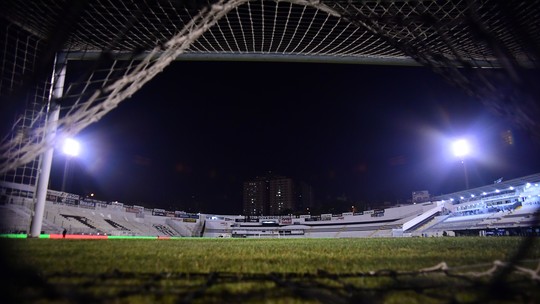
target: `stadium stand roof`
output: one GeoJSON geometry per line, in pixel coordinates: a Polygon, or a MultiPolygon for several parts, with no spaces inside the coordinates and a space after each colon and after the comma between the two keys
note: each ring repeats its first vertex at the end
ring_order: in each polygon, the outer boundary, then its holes
{"type": "Polygon", "coordinates": [[[500,182],[496,181],[492,184],[484,186],[443,195],[432,197],[432,201],[449,200],[454,199],[458,201],[460,197],[471,198],[473,194],[476,197],[480,197],[484,193],[495,193],[496,191],[500,191],[507,190],[511,187],[517,188],[518,187],[522,187],[529,183],[532,185],[540,185],[540,173],[530,175],[506,181],[502,181],[500,182]]]}

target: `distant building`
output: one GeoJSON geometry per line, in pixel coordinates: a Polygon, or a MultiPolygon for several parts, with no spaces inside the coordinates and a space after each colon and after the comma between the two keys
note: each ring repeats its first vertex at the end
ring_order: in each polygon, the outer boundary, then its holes
{"type": "Polygon", "coordinates": [[[258,178],[249,182],[244,182],[243,197],[243,214],[247,216],[254,216],[267,214],[268,198],[268,184],[265,178],[258,178]]]}
{"type": "Polygon", "coordinates": [[[291,178],[274,175],[270,173],[265,176],[253,178],[253,180],[244,182],[243,197],[243,213],[248,216],[267,215],[279,215],[296,212],[303,212],[308,208],[312,207],[313,203],[313,196],[311,187],[307,184],[302,182],[296,182],[291,178]]]}
{"type": "Polygon", "coordinates": [[[412,203],[419,203],[426,202],[430,200],[430,196],[429,191],[424,190],[422,191],[414,191],[412,194],[412,203]]]}
{"type": "Polygon", "coordinates": [[[308,184],[304,182],[297,182],[296,185],[296,196],[297,198],[296,203],[296,207],[294,210],[302,214],[308,213],[314,206],[314,197],[312,187],[308,184]]]}
{"type": "Polygon", "coordinates": [[[280,215],[285,212],[289,213],[293,212],[296,206],[296,198],[293,180],[290,178],[282,177],[276,177],[271,179],[269,183],[269,215],[280,215]]]}

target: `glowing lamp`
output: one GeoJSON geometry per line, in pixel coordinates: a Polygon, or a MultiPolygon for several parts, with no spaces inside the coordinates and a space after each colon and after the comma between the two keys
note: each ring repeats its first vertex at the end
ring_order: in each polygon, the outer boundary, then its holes
{"type": "Polygon", "coordinates": [[[452,147],[454,155],[457,157],[463,157],[469,154],[470,152],[470,148],[469,144],[464,138],[453,143],[452,147]]]}
{"type": "Polygon", "coordinates": [[[63,153],[69,156],[78,156],[80,153],[80,143],[77,141],[71,138],[67,138],[64,142],[62,149],[63,153]]]}

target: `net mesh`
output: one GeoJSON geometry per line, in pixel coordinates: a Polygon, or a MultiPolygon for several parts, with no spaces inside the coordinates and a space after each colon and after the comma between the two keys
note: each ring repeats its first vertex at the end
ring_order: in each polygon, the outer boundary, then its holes
{"type": "Polygon", "coordinates": [[[430,68],[471,95],[475,96],[490,109],[536,137],[540,135],[539,127],[534,121],[534,115],[539,114],[538,98],[540,93],[534,83],[538,81],[538,73],[540,49],[539,10],[538,3],[515,1],[468,1],[459,3],[451,2],[440,3],[430,2],[390,3],[386,9],[381,10],[374,6],[367,5],[360,7],[354,4],[337,2],[333,7],[341,16],[360,26],[366,27],[384,38],[386,42],[421,64],[430,68]]]}
{"type": "MultiPolygon", "coordinates": [[[[40,76],[34,72],[39,69],[40,62],[38,56],[43,50],[44,45],[43,41],[14,24],[8,23],[3,18],[0,22],[1,34],[0,38],[4,42],[1,55],[2,61],[1,67],[0,90],[2,109],[2,130],[7,131],[2,134],[2,146],[10,142],[11,151],[7,151],[2,148],[2,153],[10,153],[12,151],[23,150],[28,143],[37,144],[42,141],[42,135],[34,134],[33,130],[44,123],[43,107],[48,99],[50,84],[46,78],[42,78],[40,82],[36,79],[40,76]],[[18,112],[20,115],[11,115],[18,112]]],[[[14,185],[23,185],[27,187],[17,188],[18,195],[31,198],[34,192],[38,174],[39,158],[35,157],[20,162],[9,171],[3,170],[4,174],[0,178],[4,182],[14,185]]],[[[7,155],[2,155],[8,160],[15,160],[7,155]]]]}
{"type": "Polygon", "coordinates": [[[184,1],[162,0],[130,1],[4,0],[0,4],[3,45],[0,86],[1,103],[9,105],[5,114],[11,116],[4,121],[14,122],[13,117],[22,117],[6,128],[0,150],[0,173],[6,175],[5,180],[20,181],[33,185],[36,179],[38,156],[64,137],[74,135],[90,124],[98,120],[163,70],[173,59],[216,58],[249,59],[267,58],[278,60],[369,63],[398,65],[411,64],[427,66],[461,88],[476,96],[490,108],[532,134],[540,132],[535,117],[540,112],[535,97],[540,95],[531,74],[537,75],[540,50],[540,4],[536,1],[315,1],[305,0],[271,1],[226,0],[216,1],[184,1]],[[62,86],[63,97],[51,98],[52,70],[59,53],[68,66],[67,82],[62,86]],[[47,137],[46,113],[55,104],[62,105],[58,136],[47,137]]]}
{"type": "Polygon", "coordinates": [[[238,302],[249,303],[270,302],[362,303],[413,302],[447,303],[534,303],[540,296],[537,285],[540,280],[540,265],[538,260],[525,260],[519,265],[513,265],[500,261],[495,261],[491,264],[481,264],[450,267],[444,262],[429,268],[407,271],[383,270],[349,273],[332,273],[322,270],[306,273],[240,273],[222,272],[200,273],[169,272],[155,273],[112,271],[105,273],[95,274],[80,272],[55,272],[41,273],[39,277],[27,273],[26,284],[14,284],[23,280],[22,274],[12,276],[13,288],[8,291],[7,298],[15,302],[52,301],[75,302],[93,302],[98,303],[131,301],[135,299],[145,302],[206,303],[238,302]],[[502,269],[510,266],[510,273],[501,280],[496,279],[502,269]]]}

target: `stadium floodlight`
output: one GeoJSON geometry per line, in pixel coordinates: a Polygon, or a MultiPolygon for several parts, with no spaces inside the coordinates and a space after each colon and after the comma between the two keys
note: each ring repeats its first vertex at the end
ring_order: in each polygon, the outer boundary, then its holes
{"type": "Polygon", "coordinates": [[[61,191],[64,192],[68,173],[71,160],[72,157],[75,157],[79,155],[81,150],[81,146],[79,142],[76,140],[72,138],[66,138],[63,143],[62,147],[62,151],[66,156],[62,182],[61,191]]]}
{"type": "Polygon", "coordinates": [[[470,153],[470,146],[467,140],[463,139],[461,139],[456,141],[452,144],[452,148],[455,156],[458,157],[462,158],[466,156],[470,153]]]}
{"type": "Polygon", "coordinates": [[[452,147],[453,152],[456,157],[459,157],[463,166],[465,181],[465,188],[469,190],[469,185],[467,169],[465,159],[465,157],[471,153],[471,149],[469,143],[466,139],[460,139],[453,142],[452,147]]]}
{"type": "Polygon", "coordinates": [[[78,141],[72,138],[66,138],[64,142],[62,148],[63,153],[71,157],[78,156],[80,153],[80,148],[81,150],[80,144],[78,141]]]}

